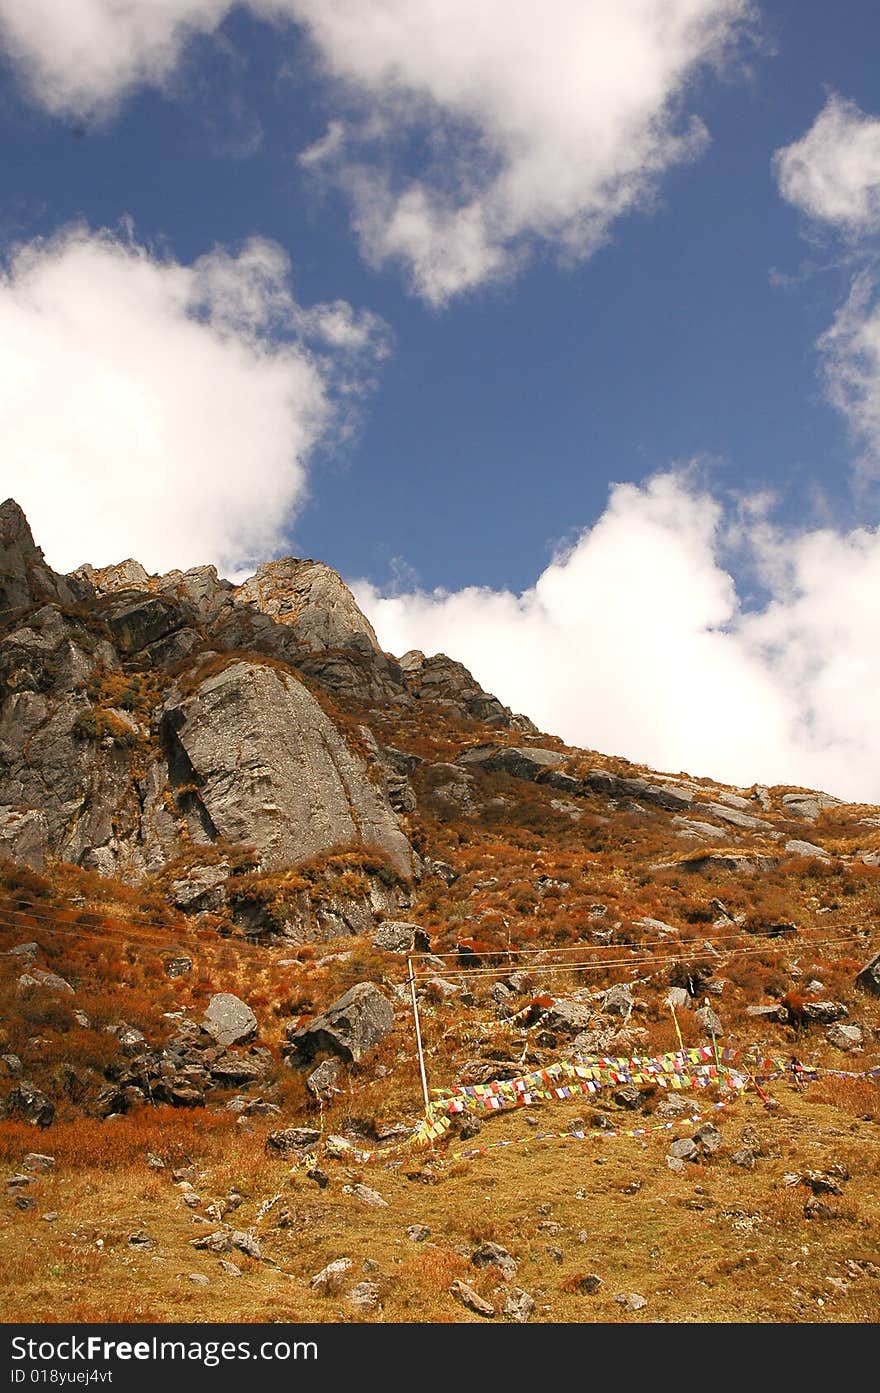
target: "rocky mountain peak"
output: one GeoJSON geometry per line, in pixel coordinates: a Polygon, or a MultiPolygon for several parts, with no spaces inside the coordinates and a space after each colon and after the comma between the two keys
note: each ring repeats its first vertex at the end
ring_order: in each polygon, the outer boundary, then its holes
{"type": "Polygon", "coordinates": [[[31,552],[37,551],[29,524],[23,510],[13,498],[7,498],[0,506],[0,546],[10,547],[16,544],[31,552]]]}
{"type": "Polygon", "coordinates": [[[325,564],[309,559],[287,557],[262,564],[253,576],[235,589],[236,602],[253,605],[260,612],[293,629],[303,647],[312,652],[351,648],[369,655],[381,652],[375,632],[338,573],[325,564]]]}
{"type": "Polygon", "coordinates": [[[414,719],[475,720],[498,730],[535,731],[483,689],[468,670],[445,655],[408,654],[402,664],[382,652],[372,627],[338,573],[318,561],[289,557],[268,562],[237,587],[208,565],[153,576],[133,557],[102,569],[86,564],[67,577],[48,567],[19,506],[9,499],[0,510],[0,681],[0,851],[38,867],[53,857],[131,881],[159,872],[191,847],[247,846],[257,867],[269,873],[342,847],[358,853],[374,850],[395,875],[406,879],[419,868],[405,827],[415,803],[407,775],[418,761],[383,751],[369,728],[381,712],[413,713],[414,719]]]}
{"type": "Polygon", "coordinates": [[[53,601],[69,605],[87,597],[91,592],[91,587],[57,575],[46,563],[41,549],[35,542],[27,518],[15,499],[9,498],[0,505],[0,611],[12,611],[45,601],[53,601]]]}

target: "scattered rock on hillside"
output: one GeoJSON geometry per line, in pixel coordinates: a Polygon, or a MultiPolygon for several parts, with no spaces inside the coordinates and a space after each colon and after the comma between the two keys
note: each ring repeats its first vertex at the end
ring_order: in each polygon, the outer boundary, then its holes
{"type": "Polygon", "coordinates": [[[788,1021],[788,1013],[786,1007],[778,1005],[751,1005],[746,1007],[746,1015],[760,1021],[764,1020],[784,1024],[788,1021]]]}
{"type": "Polygon", "coordinates": [[[856,985],[874,995],[880,995],[880,951],[861,968],[856,977],[856,985]]]}
{"type": "Polygon", "coordinates": [[[656,1109],[657,1116],[663,1119],[674,1119],[699,1112],[699,1107],[696,1101],[679,1092],[671,1092],[661,1100],[656,1109]]]}
{"type": "Polygon", "coordinates": [[[576,1289],[579,1293],[587,1295],[593,1295],[602,1287],[603,1281],[601,1277],[594,1273],[584,1274],[577,1279],[576,1285],[576,1289]]]}
{"type": "Polygon", "coordinates": [[[846,1025],[835,1023],[827,1033],[826,1038],[830,1044],[844,1051],[849,1052],[860,1050],[863,1044],[863,1034],[861,1028],[856,1024],[846,1025]]]}
{"type": "Polygon", "coordinates": [[[462,1280],[455,1280],[449,1288],[450,1295],[467,1309],[486,1318],[494,1318],[496,1312],[494,1306],[482,1297],[470,1286],[462,1280]]]}
{"type": "Polygon", "coordinates": [[[702,1027],[707,1035],[719,1037],[723,1032],[722,1020],[710,1006],[704,1006],[694,1013],[694,1018],[702,1027]]]}
{"type": "Polygon", "coordinates": [[[593,1011],[589,1004],[572,999],[560,998],[554,1000],[551,1006],[544,1008],[542,1012],[542,1022],[548,1029],[571,1034],[575,1034],[588,1029],[593,1019],[593,1011]]]}
{"type": "Polygon", "coordinates": [[[379,1310],[381,1306],[381,1290],[378,1283],[367,1281],[362,1281],[354,1286],[346,1295],[346,1302],[359,1312],[371,1312],[379,1310]]]}
{"type": "Polygon", "coordinates": [[[238,1231],[233,1229],[230,1236],[232,1246],[246,1255],[255,1259],[260,1259],[262,1255],[259,1242],[255,1235],[249,1230],[238,1231]]]}
{"type": "Polygon", "coordinates": [[[831,859],[830,855],[824,849],[809,842],[797,839],[792,839],[785,842],[785,851],[791,855],[816,859],[828,863],[831,859]]]}
{"type": "Polygon", "coordinates": [[[418,925],[403,921],[386,921],[377,928],[373,938],[373,947],[381,950],[398,953],[407,953],[412,951],[416,945],[416,934],[423,934],[418,925]]]}
{"type": "Polygon", "coordinates": [[[338,1058],[326,1058],[307,1076],[306,1085],[310,1093],[319,1098],[329,1095],[336,1087],[342,1068],[342,1061],[338,1058]]]}
{"type": "Polygon", "coordinates": [[[691,995],[684,987],[670,987],[666,994],[666,1002],[673,1010],[687,1010],[691,1009],[693,1002],[691,995]]]}
{"type": "Polygon", "coordinates": [[[226,898],[223,888],[231,869],[226,861],[191,866],[187,871],[186,875],[172,881],[170,889],[171,898],[175,906],[189,913],[195,913],[203,910],[218,911],[224,907],[226,898]]]}
{"type": "Polygon", "coordinates": [[[696,1161],[700,1152],[696,1142],[691,1138],[683,1137],[675,1140],[671,1143],[668,1154],[679,1161],[696,1161]]]}
{"type": "Polygon", "coordinates": [[[698,811],[743,829],[753,831],[768,831],[772,829],[772,825],[765,820],[720,803],[714,803],[709,805],[695,804],[694,811],[698,811]]]}
{"type": "Polygon", "coordinates": [[[32,1125],[46,1127],[52,1124],[55,1114],[55,1106],[48,1096],[40,1090],[31,1082],[22,1078],[7,1098],[7,1116],[13,1118],[18,1116],[32,1125]]]}
{"type": "Polygon", "coordinates": [[[394,1026],[394,1012],[391,1004],[373,982],[362,982],[349,989],[321,1014],[300,1027],[288,1028],[288,1062],[307,1062],[317,1054],[325,1052],[335,1054],[346,1062],[358,1062],[386,1037],[394,1026]]]}
{"type": "Polygon", "coordinates": [[[310,1288],[321,1295],[328,1296],[338,1293],[354,1264],[352,1258],[344,1257],[335,1260],[328,1264],[310,1279],[310,1288]]]}
{"type": "Polygon", "coordinates": [[[490,1241],[486,1241],[479,1245],[471,1255],[471,1262],[476,1267],[494,1266],[498,1268],[505,1280],[510,1281],[516,1276],[517,1268],[517,1262],[505,1248],[498,1244],[490,1241]]]}
{"type": "Polygon", "coordinates": [[[706,1121],[693,1133],[693,1139],[705,1152],[714,1153],[719,1149],[722,1143],[722,1136],[717,1127],[712,1122],[706,1121]]]}
{"type": "Polygon", "coordinates": [[[520,1323],[527,1323],[535,1309],[535,1301],[527,1292],[519,1288],[514,1288],[506,1294],[503,1309],[503,1314],[508,1320],[520,1323]]]}
{"type": "Polygon", "coordinates": [[[645,1297],[637,1293],[622,1293],[614,1296],[614,1301],[626,1310],[632,1313],[636,1312],[642,1309],[647,1305],[647,1301],[645,1297]]]}
{"type": "Polygon", "coordinates": [[[468,1141],[480,1134],[483,1124],[479,1117],[472,1113],[465,1112],[457,1115],[454,1121],[454,1127],[459,1140],[468,1141]]]}
{"type": "Polygon", "coordinates": [[[624,1084],[615,1089],[612,1096],[615,1103],[622,1108],[633,1110],[638,1109],[643,1102],[641,1090],[635,1084],[624,1084]]]}
{"type": "Polygon", "coordinates": [[[423,1224],[414,1224],[407,1227],[406,1233],[408,1237],[412,1242],[419,1243],[426,1241],[430,1236],[431,1231],[429,1227],[423,1224]]]}
{"type": "Polygon", "coordinates": [[[342,1192],[353,1196],[369,1207],[378,1208],[388,1207],[388,1202],[376,1190],[361,1183],[342,1186],[342,1192]]]}
{"type": "Polygon", "coordinates": [[[205,1029],[219,1045],[224,1046],[241,1043],[253,1038],[257,1033],[257,1020],[251,1008],[239,998],[230,993],[216,993],[211,999],[203,1017],[203,1024],[205,1029]]]}
{"type": "Polygon", "coordinates": [[[164,966],[167,977],[174,979],[191,973],[193,965],[191,958],[185,955],[180,954],[169,957],[164,960],[164,966]]]}
{"type": "Polygon", "coordinates": [[[459,756],[458,763],[467,766],[476,766],[488,772],[503,772],[517,778],[534,781],[547,771],[564,762],[566,756],[558,751],[535,747],[499,747],[490,745],[469,750],[459,756]]]}
{"type": "Polygon", "coordinates": [[[49,1172],[55,1165],[55,1157],[42,1153],[29,1152],[23,1157],[22,1164],[25,1170],[39,1172],[49,1172]]]}
{"type": "Polygon", "coordinates": [[[754,1169],[756,1160],[755,1155],[752,1149],[748,1147],[743,1147],[734,1152],[730,1157],[731,1164],[749,1170],[754,1169]]]}
{"type": "Polygon", "coordinates": [[[233,1246],[230,1232],[225,1229],[220,1229],[203,1236],[199,1236],[189,1241],[195,1249],[209,1251],[217,1254],[229,1252],[233,1246]]]}
{"type": "Polygon", "coordinates": [[[842,1183],[849,1179],[849,1174],[845,1167],[835,1166],[824,1172],[813,1170],[806,1171],[799,1178],[800,1182],[808,1187],[814,1195],[829,1194],[840,1197],[843,1193],[842,1183]]]}
{"type": "Polygon", "coordinates": [[[628,985],[624,984],[616,984],[603,993],[602,1000],[602,1010],[607,1014],[616,1015],[628,1020],[634,1006],[634,1001],[631,990],[628,985]]]}
{"type": "Polygon", "coordinates": [[[305,1153],[311,1151],[318,1143],[320,1139],[320,1133],[317,1129],[305,1127],[290,1127],[271,1132],[266,1139],[267,1150],[276,1151],[285,1156],[294,1153],[305,1153]]]}
{"type": "Polygon", "coordinates": [[[782,801],[784,812],[790,817],[816,822],[821,811],[841,805],[842,800],[822,792],[811,792],[809,793],[791,793],[783,794],[782,801]]]}
{"type": "Polygon", "coordinates": [[[819,1024],[832,1024],[848,1016],[848,1009],[843,1003],[831,1001],[820,1001],[818,1002],[805,1002],[801,1009],[802,1018],[806,1021],[819,1024]]]}
{"type": "Polygon", "coordinates": [[[682,861],[657,863],[651,869],[673,869],[683,872],[699,874],[708,871],[720,870],[736,872],[749,875],[772,869],[776,863],[776,857],[760,853],[751,853],[735,851],[709,851],[697,856],[690,855],[682,861]]]}
{"type": "Polygon", "coordinates": [[[16,988],[17,994],[39,987],[63,995],[74,995],[74,989],[65,979],[54,973],[35,967],[30,967],[28,972],[19,977],[16,988]]]}

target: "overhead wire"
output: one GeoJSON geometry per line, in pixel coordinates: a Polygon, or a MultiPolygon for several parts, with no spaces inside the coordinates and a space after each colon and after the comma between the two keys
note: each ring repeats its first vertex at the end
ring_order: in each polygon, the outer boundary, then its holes
{"type": "MultiPolygon", "coordinates": [[[[827,945],[854,944],[860,940],[851,936],[817,939],[803,939],[792,935],[762,936],[760,944],[737,946],[745,933],[729,936],[721,936],[708,947],[682,943],[676,952],[665,938],[634,945],[632,953],[626,957],[585,962],[555,962],[543,960],[528,970],[542,972],[550,968],[571,969],[586,966],[604,967],[637,965],[646,961],[679,961],[682,957],[707,955],[719,945],[729,945],[720,950],[730,955],[766,952],[769,944],[786,942],[796,944],[805,950],[827,945]],[[668,953],[653,951],[644,957],[644,949],[670,949],[668,953]]],[[[22,920],[34,920],[50,926],[47,931],[75,936],[80,932],[93,933],[105,928],[151,928],[187,934],[199,931],[190,922],[164,923],[148,916],[130,917],[72,906],[58,906],[60,913],[75,908],[79,914],[96,918],[102,922],[91,924],[82,922],[59,925],[51,914],[44,914],[34,908],[6,910],[0,903],[0,920],[7,919],[6,927],[28,927],[25,923],[16,923],[16,915],[22,920]]],[[[504,963],[443,968],[444,975],[450,977],[508,973],[519,966],[516,960],[521,957],[560,953],[600,953],[623,948],[621,944],[591,944],[583,942],[549,949],[506,949],[490,950],[483,956],[504,956],[504,963]]],[[[430,967],[430,957],[446,959],[456,956],[452,954],[410,954],[416,969],[421,972],[430,967]]]]}

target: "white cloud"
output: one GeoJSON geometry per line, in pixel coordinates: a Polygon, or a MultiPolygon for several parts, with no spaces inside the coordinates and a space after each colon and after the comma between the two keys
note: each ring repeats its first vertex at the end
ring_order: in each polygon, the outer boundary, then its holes
{"type": "Polygon", "coordinates": [[[340,152],[345,142],[345,128],[342,122],[334,119],[330,121],[324,135],[301,152],[298,157],[298,161],[301,166],[308,168],[317,165],[340,152]]]}
{"type": "Polygon", "coordinates": [[[880,118],[867,115],[853,102],[832,94],[810,129],[801,139],[777,151],[773,158],[773,167],[782,197],[813,219],[830,224],[848,233],[858,235],[880,231],[880,118]]]}
{"type": "Polygon", "coordinates": [[[218,248],[189,266],[156,258],[131,241],[79,228],[19,249],[0,282],[0,494],[14,496],[25,510],[51,565],[65,571],[86,560],[100,565],[132,554],[154,571],[212,561],[227,572],[282,549],[284,527],[305,495],[308,458],[319,440],[340,423],[341,401],[357,389],[384,346],[383,325],[372,316],[358,316],[344,302],[304,309],[292,298],[286,256],[275,244],[254,238],[237,256],[218,248]]]}
{"type": "Polygon", "coordinates": [[[880,801],[880,760],[877,753],[875,692],[880,688],[880,650],[872,640],[880,625],[880,534],[862,529],[847,535],[824,531],[788,538],[768,524],[762,508],[741,509],[736,534],[773,593],[761,612],[745,612],[724,561],[728,527],[722,506],[681,474],[665,474],[641,486],[616,485],[604,515],[522,595],[483,589],[383,596],[365,581],[354,590],[388,652],[445,651],[467,664],[486,688],[572,744],[626,757],[672,773],[683,770],[746,785],[756,782],[811,785],[854,799],[880,801]]]}
{"type": "Polygon", "coordinates": [[[86,116],[109,111],[130,91],[144,85],[162,85],[172,73],[188,39],[197,33],[212,33],[233,7],[234,0],[61,0],[0,0],[0,43],[14,61],[35,100],[53,113],[86,116]]]}
{"type": "Polygon", "coordinates": [[[408,269],[417,292],[437,305],[455,294],[512,272],[533,244],[545,243],[574,259],[592,254],[618,216],[646,201],[664,170],[703,151],[708,137],[701,123],[681,110],[687,84],[702,65],[729,60],[752,7],[744,0],[566,0],[539,7],[530,0],[453,0],[385,0],[379,5],[350,0],[275,0],[270,9],[289,12],[306,25],[327,70],[362,113],[360,161],[349,150],[358,133],[351,125],[338,173],[354,198],[356,227],[371,262],[399,261],[408,269]],[[420,146],[421,175],[407,177],[398,145],[401,132],[427,138],[428,156],[420,146]]]}
{"type": "MultiPolygon", "coordinates": [[[[544,244],[570,260],[588,256],[606,239],[616,218],[649,202],[664,171],[701,153],[709,137],[701,122],[683,110],[689,84],[700,69],[730,63],[753,13],[752,0],[565,0],[541,6],[531,0],[423,0],[240,0],[255,15],[286,29],[295,24],[308,31],[330,98],[350,120],[332,112],[326,135],[299,155],[301,165],[344,184],[354,203],[354,223],[365,255],[374,265],[401,263],[418,293],[433,304],[514,272],[533,248],[544,244]],[[407,174],[412,141],[418,142],[419,175],[407,174]]],[[[0,0],[0,38],[36,100],[54,113],[103,114],[138,86],[165,84],[191,35],[214,32],[234,6],[234,0],[64,0],[0,0]]]]}
{"type": "Polygon", "coordinates": [[[822,355],[826,383],[831,400],[846,416],[853,434],[864,450],[858,466],[861,476],[877,476],[880,471],[880,300],[875,283],[869,273],[864,272],[855,279],[850,297],[837,314],[831,326],[820,339],[818,345],[822,355]]]}
{"type": "Polygon", "coordinates": [[[880,117],[867,115],[854,103],[833,93],[804,137],[775,153],[772,163],[781,195],[812,219],[847,237],[849,265],[858,268],[852,278],[850,295],[817,345],[829,400],[844,414],[862,453],[856,464],[856,477],[862,481],[880,474],[880,297],[872,265],[876,255],[875,235],[880,233],[880,117]]]}

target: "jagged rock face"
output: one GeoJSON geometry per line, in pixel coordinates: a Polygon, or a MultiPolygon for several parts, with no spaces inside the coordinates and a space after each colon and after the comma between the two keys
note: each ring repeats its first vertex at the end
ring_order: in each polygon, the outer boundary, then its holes
{"type": "Polygon", "coordinates": [[[453,714],[514,728],[520,721],[476,683],[467,669],[443,656],[408,655],[404,668],[380,650],[375,634],[339,575],[317,562],[290,558],[269,563],[238,588],[206,566],[151,577],[133,558],[99,570],[86,565],[64,578],[46,564],[20,508],[10,499],[0,509],[0,593],[5,601],[0,643],[0,850],[38,867],[48,855],[131,880],[159,870],[189,843],[211,843],[219,838],[255,847],[257,864],[271,870],[339,846],[373,845],[384,851],[401,875],[413,873],[413,853],[394,812],[412,812],[417,799],[407,778],[411,760],[374,749],[372,771],[355,754],[297,678],[276,665],[293,666],[341,698],[372,706],[440,703],[453,714]],[[171,683],[187,665],[214,653],[242,656],[184,695],[171,683]],[[126,695],[126,683],[140,675],[150,691],[143,701],[126,695]]]}
{"type": "Polygon", "coordinates": [[[130,781],[130,756],[110,739],[105,749],[77,737],[77,720],[89,705],[81,689],[101,661],[109,668],[119,664],[112,647],[64,617],[50,604],[33,611],[26,623],[8,633],[0,645],[0,677],[5,691],[0,713],[0,845],[8,854],[38,866],[48,852],[76,861],[89,848],[103,845],[112,834],[112,814],[130,781]]]}
{"type": "Polygon", "coordinates": [[[310,652],[320,652],[327,649],[352,648],[370,655],[381,651],[374,631],[339,575],[326,565],[311,560],[288,557],[262,565],[254,575],[236,589],[237,603],[252,604],[264,614],[293,629],[302,648],[310,652]]]}
{"type": "Polygon", "coordinates": [[[6,611],[45,601],[53,601],[71,606],[90,596],[90,588],[58,575],[46,564],[42,551],[35,543],[25,515],[14,500],[8,498],[0,507],[0,611],[6,611]]]}
{"type": "Polygon", "coordinates": [[[400,873],[409,877],[413,869],[412,849],[378,787],[370,779],[365,764],[352,752],[314,698],[294,676],[267,666],[236,662],[207,678],[190,697],[171,696],[162,714],[174,780],[196,786],[192,796],[201,807],[206,837],[259,846],[264,867],[274,869],[335,847],[362,844],[380,847],[400,873]]]}
{"type": "Polygon", "coordinates": [[[399,665],[408,690],[416,699],[445,706],[453,713],[476,719],[490,726],[510,727],[536,733],[536,727],[525,716],[515,715],[496,698],[483,690],[465,666],[440,653],[428,658],[420,650],[411,650],[400,659],[399,665]]]}
{"type": "MultiPolygon", "coordinates": [[[[126,711],[104,694],[111,676],[121,692],[132,675],[146,674],[154,693],[171,681],[162,671],[190,655],[226,631],[228,644],[247,643],[289,663],[301,655],[294,629],[234,600],[234,588],[209,566],[156,579],[131,560],[101,572],[83,566],[74,578],[57,577],[45,563],[20,509],[9,501],[0,511],[5,597],[21,604],[21,621],[7,613],[0,648],[0,851],[39,868],[49,855],[132,880],[178,856],[187,841],[209,843],[219,837],[256,847],[256,863],[270,870],[339,846],[368,845],[382,849],[402,876],[413,872],[413,853],[390,805],[382,777],[375,782],[321,708],[294,676],[253,661],[234,662],[184,698],[176,687],[163,703],[126,711]]],[[[382,668],[379,694],[386,697],[391,664],[371,648],[372,659],[353,649],[351,659],[382,668]]]]}

